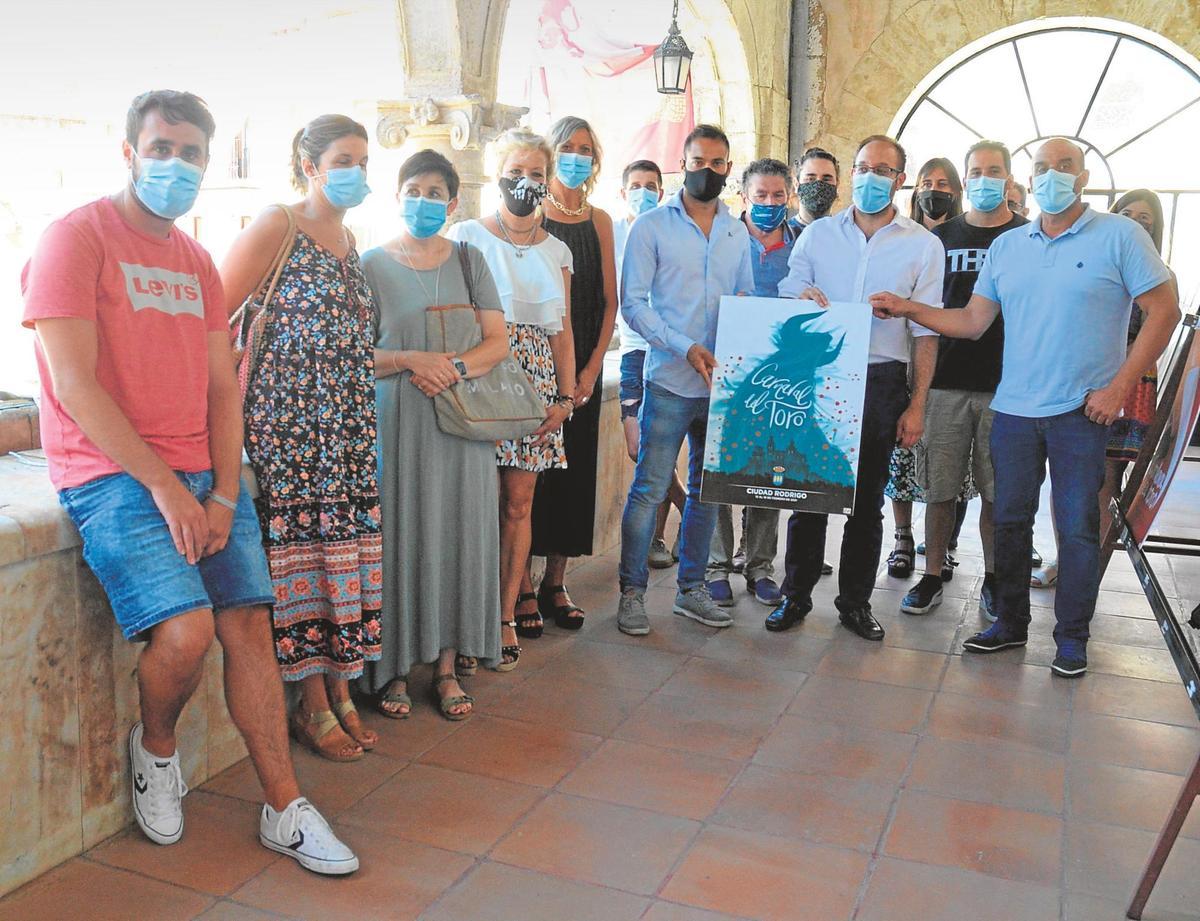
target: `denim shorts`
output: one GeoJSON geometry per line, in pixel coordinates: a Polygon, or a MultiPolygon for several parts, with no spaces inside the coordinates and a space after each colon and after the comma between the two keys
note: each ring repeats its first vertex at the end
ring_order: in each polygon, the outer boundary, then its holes
{"type": "Polygon", "coordinates": [[[644,393],[644,368],[646,356],[646,350],[634,350],[621,355],[620,370],[619,399],[622,420],[638,416],[644,393]]]}
{"type": "MultiPolygon", "coordinates": [[[[83,557],[100,582],[126,639],[146,641],[152,627],[173,617],[198,609],[219,610],[274,602],[274,593],[253,501],[244,486],[240,489],[230,535],[225,549],[192,565],[177,551],[167,525],[147,488],[126,473],[109,475],[59,492],[59,498],[83,538],[83,557]]],[[[208,496],[214,481],[210,470],[197,473],[175,473],[178,478],[200,502],[208,496]]]]}

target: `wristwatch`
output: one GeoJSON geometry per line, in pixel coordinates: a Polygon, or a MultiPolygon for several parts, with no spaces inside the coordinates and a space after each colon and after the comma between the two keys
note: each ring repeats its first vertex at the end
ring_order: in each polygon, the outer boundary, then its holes
{"type": "Polygon", "coordinates": [[[460,359],[454,358],[456,359],[452,359],[452,363],[459,375],[461,379],[466,379],[468,374],[468,370],[465,362],[460,359]]]}

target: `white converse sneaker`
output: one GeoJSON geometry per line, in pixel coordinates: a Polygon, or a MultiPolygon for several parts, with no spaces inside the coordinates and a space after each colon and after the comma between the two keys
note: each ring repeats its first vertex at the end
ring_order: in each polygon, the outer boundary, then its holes
{"type": "Polygon", "coordinates": [[[349,848],[337,838],[329,824],[306,798],[300,797],[293,801],[281,812],[277,812],[268,804],[264,804],[260,822],[260,842],[269,849],[294,858],[305,868],[316,873],[330,875],[350,874],[359,868],[359,860],[349,848]]]}
{"type": "Polygon", "coordinates": [[[189,791],[182,778],[178,751],[169,758],[160,758],[146,751],[142,745],[143,725],[139,720],[131,730],[128,743],[131,766],[131,777],[133,810],[139,827],[150,840],[161,845],[169,845],[177,842],[182,837],[184,822],[180,799],[189,791]]]}

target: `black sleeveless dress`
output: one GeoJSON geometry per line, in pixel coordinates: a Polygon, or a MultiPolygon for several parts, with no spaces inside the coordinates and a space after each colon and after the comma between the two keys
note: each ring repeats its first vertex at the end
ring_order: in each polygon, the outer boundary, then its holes
{"type": "MultiPolygon", "coordinates": [[[[577,408],[563,429],[568,466],[564,469],[550,469],[540,474],[535,493],[532,514],[532,554],[539,555],[585,556],[593,554],[599,428],[601,404],[602,380],[598,378],[591,397],[585,406],[577,408]]],[[[547,218],[542,222],[547,232],[563,241],[571,251],[574,259],[574,273],[571,280],[570,309],[577,372],[584,368],[597,348],[605,349],[608,343],[599,343],[605,305],[600,242],[592,219],[576,223],[563,223],[547,218]]]]}

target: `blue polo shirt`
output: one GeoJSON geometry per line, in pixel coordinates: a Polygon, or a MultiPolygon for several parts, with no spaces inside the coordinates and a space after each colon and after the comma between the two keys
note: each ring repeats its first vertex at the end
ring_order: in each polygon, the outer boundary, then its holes
{"type": "MultiPolygon", "coordinates": [[[[796,225],[789,221],[785,221],[782,226],[783,236],[780,242],[769,248],[764,246],[753,234],[749,234],[754,282],[754,294],[759,297],[778,298],[778,285],[787,275],[789,270],[788,263],[792,249],[800,233],[803,229],[803,225],[796,225]]],[[[744,212],[741,219],[745,224],[746,216],[744,212]]]]}
{"type": "Polygon", "coordinates": [[[645,367],[645,378],[681,397],[707,398],[710,392],[702,377],[687,362],[686,353],[697,342],[710,350],[714,347],[721,296],[754,291],[748,232],[744,224],[719,203],[710,233],[707,238],[683,207],[681,191],[658,207],[638,217],[630,227],[624,251],[621,279],[621,313],[632,329],[643,336],[650,345],[645,367]]]}
{"type": "Polygon", "coordinates": [[[1072,226],[1052,240],[1041,231],[1041,218],[1001,235],[993,242],[973,292],[999,305],[1005,329],[1001,380],[991,405],[998,412],[1029,418],[1049,417],[1072,411],[1084,403],[1089,392],[1107,387],[1125,360],[1131,301],[1168,280],[1170,274],[1145,230],[1130,218],[1086,208],[1072,226]]]}

